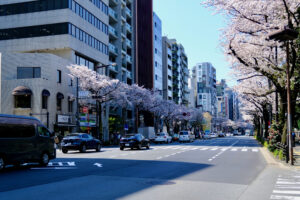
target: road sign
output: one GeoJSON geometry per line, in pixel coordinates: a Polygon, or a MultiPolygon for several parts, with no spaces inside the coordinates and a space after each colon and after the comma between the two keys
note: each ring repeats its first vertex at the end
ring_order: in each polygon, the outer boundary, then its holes
{"type": "Polygon", "coordinates": [[[83,107],[83,113],[88,113],[88,109],[89,111],[88,107],[83,107]]]}
{"type": "Polygon", "coordinates": [[[128,131],[128,124],[125,124],[124,126],[124,130],[127,131],[128,131]]]}

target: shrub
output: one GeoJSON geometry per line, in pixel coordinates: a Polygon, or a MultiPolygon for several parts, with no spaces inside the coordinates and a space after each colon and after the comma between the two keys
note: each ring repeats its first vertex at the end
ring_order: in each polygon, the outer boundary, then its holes
{"type": "Polygon", "coordinates": [[[268,141],[264,141],[263,145],[264,143],[264,147],[269,148],[269,146],[268,141]]]}
{"type": "Polygon", "coordinates": [[[271,152],[274,152],[276,148],[276,143],[277,143],[281,141],[281,137],[279,132],[276,127],[276,126],[273,125],[269,130],[269,138],[268,136],[269,142],[269,147],[268,147],[271,152]]]}
{"type": "Polygon", "coordinates": [[[273,154],[276,159],[279,153],[279,150],[277,149],[275,149],[273,153],[273,154]]]}
{"type": "Polygon", "coordinates": [[[281,160],[283,160],[284,159],[283,150],[279,150],[278,158],[281,160]]]}

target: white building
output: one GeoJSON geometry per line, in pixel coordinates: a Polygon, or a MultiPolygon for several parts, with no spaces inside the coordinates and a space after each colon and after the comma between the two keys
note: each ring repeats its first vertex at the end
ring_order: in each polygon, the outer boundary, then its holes
{"type": "MultiPolygon", "coordinates": [[[[62,0],[58,1],[50,0],[37,1],[19,0],[2,0],[0,3],[0,52],[2,52],[1,59],[1,85],[0,112],[10,114],[21,114],[28,115],[29,113],[45,122],[44,114],[49,112],[49,126],[51,130],[62,131],[69,130],[69,126],[73,126],[75,114],[77,110],[77,102],[73,100],[77,93],[75,83],[70,80],[66,66],[73,63],[84,65],[93,70],[103,73],[103,69],[97,69],[97,66],[105,65],[109,63],[109,29],[108,0],[62,0]],[[18,104],[19,96],[26,99],[27,103],[18,104]],[[47,97],[48,108],[44,109],[43,100],[47,97]],[[67,101],[72,100],[72,106],[67,101]]],[[[107,124],[103,124],[104,137],[107,137],[107,124]]],[[[90,108],[91,115],[95,114],[94,109],[90,108]]]]}
{"type": "Polygon", "coordinates": [[[172,60],[172,44],[170,40],[166,37],[163,37],[162,40],[162,62],[163,74],[162,79],[163,77],[163,98],[167,100],[172,100],[173,98],[173,83],[172,60]]]}
{"type": "Polygon", "coordinates": [[[161,91],[161,95],[162,95],[163,87],[163,78],[162,59],[162,53],[163,55],[162,48],[162,24],[160,18],[155,14],[157,13],[153,13],[153,53],[154,57],[153,61],[154,65],[153,67],[154,71],[154,89],[161,91]]]}
{"type": "Polygon", "coordinates": [[[212,116],[216,117],[217,113],[217,109],[216,88],[216,71],[212,64],[207,62],[203,62],[205,63],[200,63],[193,67],[192,73],[193,75],[192,76],[193,80],[192,81],[195,93],[196,103],[196,107],[200,109],[204,112],[208,112],[212,114],[212,116]]]}

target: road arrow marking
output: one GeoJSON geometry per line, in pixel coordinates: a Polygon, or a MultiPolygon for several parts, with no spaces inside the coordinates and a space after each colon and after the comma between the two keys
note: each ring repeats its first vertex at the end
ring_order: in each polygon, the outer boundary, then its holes
{"type": "Polygon", "coordinates": [[[102,164],[98,163],[94,163],[95,166],[99,167],[103,167],[102,164]]]}

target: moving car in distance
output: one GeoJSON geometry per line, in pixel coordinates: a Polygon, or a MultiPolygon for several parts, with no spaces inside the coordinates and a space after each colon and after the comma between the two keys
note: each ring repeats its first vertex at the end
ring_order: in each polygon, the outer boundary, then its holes
{"type": "Polygon", "coordinates": [[[125,148],[129,148],[133,149],[135,148],[140,150],[141,149],[144,147],[146,147],[146,149],[149,149],[150,147],[150,143],[149,139],[146,139],[142,134],[138,133],[136,134],[131,134],[121,138],[120,143],[120,150],[124,150],[125,148]]]}
{"type": "Polygon", "coordinates": [[[85,133],[74,133],[64,137],[61,143],[62,151],[64,153],[68,153],[69,150],[78,150],[83,153],[87,151],[86,150],[90,149],[94,149],[98,152],[100,152],[102,146],[100,140],[94,138],[90,135],[85,133]]]}
{"type": "Polygon", "coordinates": [[[162,132],[160,133],[158,133],[155,138],[154,141],[154,143],[168,143],[172,142],[172,137],[168,135],[170,134],[162,132]]]}
{"type": "Polygon", "coordinates": [[[195,139],[195,135],[193,134],[189,131],[180,131],[179,136],[179,140],[180,144],[182,142],[193,142],[195,139]]]}
{"type": "Polygon", "coordinates": [[[24,163],[28,163],[37,162],[43,166],[47,166],[49,160],[56,158],[56,151],[54,141],[54,134],[47,129],[38,119],[31,117],[20,116],[14,115],[8,115],[0,114],[0,170],[4,169],[6,165],[19,165],[24,163]]]}

